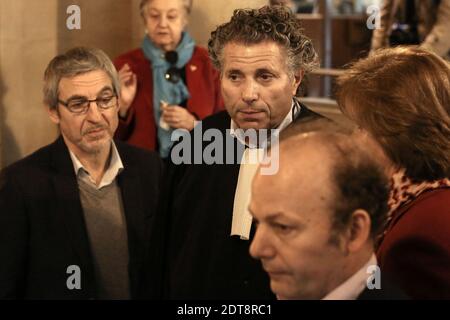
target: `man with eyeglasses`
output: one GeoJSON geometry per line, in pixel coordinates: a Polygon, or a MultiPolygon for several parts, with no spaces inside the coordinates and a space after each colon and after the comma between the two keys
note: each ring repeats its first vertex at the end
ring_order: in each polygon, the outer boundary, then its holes
{"type": "Polygon", "coordinates": [[[74,48],[66,53],[55,57],[46,68],[44,80],[44,98],[51,120],[58,125],[61,135],[56,141],[2,171],[0,184],[0,298],[25,299],[124,299],[149,297],[151,290],[145,281],[146,263],[152,218],[156,210],[162,165],[158,155],[118,142],[114,142],[112,138],[118,124],[118,107],[119,80],[114,66],[105,53],[98,49],[74,48]]]}

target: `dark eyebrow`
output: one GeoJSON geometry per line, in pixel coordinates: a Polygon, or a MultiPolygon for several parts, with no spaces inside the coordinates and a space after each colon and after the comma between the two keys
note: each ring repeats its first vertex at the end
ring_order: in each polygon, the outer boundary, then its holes
{"type": "Polygon", "coordinates": [[[74,96],[70,96],[67,100],[67,101],[80,100],[85,100],[89,99],[85,96],[77,95],[72,95],[74,96]]]}
{"type": "Polygon", "coordinates": [[[275,71],[270,69],[263,68],[261,69],[257,69],[256,71],[256,75],[260,75],[265,73],[276,74],[276,72],[275,71]]]}
{"type": "MultiPolygon", "coordinates": [[[[110,93],[114,93],[114,91],[110,86],[106,85],[98,92],[97,97],[105,93],[112,92],[110,93]]],[[[87,100],[89,99],[85,96],[79,95],[73,95],[68,98],[67,101],[80,100],[87,100]]]]}
{"type": "Polygon", "coordinates": [[[231,69],[226,72],[228,74],[237,73],[242,74],[242,71],[238,69],[231,69]]]}
{"type": "Polygon", "coordinates": [[[108,86],[104,86],[98,93],[97,96],[98,96],[104,93],[108,92],[108,91],[113,93],[114,91],[111,87],[107,85],[108,86]]]}

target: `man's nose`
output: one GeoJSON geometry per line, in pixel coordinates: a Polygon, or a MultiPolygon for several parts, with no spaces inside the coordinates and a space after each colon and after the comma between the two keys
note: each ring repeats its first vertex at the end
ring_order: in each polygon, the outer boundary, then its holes
{"type": "Polygon", "coordinates": [[[242,93],[242,99],[245,103],[250,104],[251,104],[257,100],[258,100],[258,85],[253,81],[247,81],[244,85],[244,87],[242,93]]]}
{"type": "Polygon", "coordinates": [[[90,101],[89,103],[89,107],[87,112],[86,115],[87,120],[88,120],[92,122],[100,122],[102,119],[102,114],[96,102],[94,101],[90,101]]]}
{"type": "Polygon", "coordinates": [[[252,257],[257,259],[270,258],[274,256],[275,252],[271,244],[270,243],[270,239],[268,234],[265,230],[265,226],[257,226],[257,228],[253,239],[249,249],[250,254],[252,257]]]}

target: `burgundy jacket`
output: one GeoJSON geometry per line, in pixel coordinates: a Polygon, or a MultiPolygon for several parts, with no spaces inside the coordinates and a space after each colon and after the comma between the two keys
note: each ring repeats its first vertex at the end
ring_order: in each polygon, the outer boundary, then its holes
{"type": "Polygon", "coordinates": [[[441,188],[422,194],[412,202],[398,209],[388,227],[387,232],[377,252],[377,256],[382,273],[393,281],[413,299],[450,299],[450,188],[441,188]]]}
{"type": "MultiPolygon", "coordinates": [[[[137,92],[134,100],[128,112],[126,119],[121,119],[115,135],[115,137],[128,143],[146,149],[153,150],[157,150],[157,134],[153,110],[153,78],[151,70],[151,63],[144,55],[143,51],[139,48],[119,56],[114,62],[118,71],[124,64],[128,63],[133,72],[137,75],[137,92]]],[[[214,113],[223,109],[223,103],[220,92],[219,73],[212,65],[209,58],[206,50],[200,47],[196,46],[192,57],[185,67],[187,87],[188,87],[191,97],[187,102],[187,110],[200,120],[214,113]]]]}

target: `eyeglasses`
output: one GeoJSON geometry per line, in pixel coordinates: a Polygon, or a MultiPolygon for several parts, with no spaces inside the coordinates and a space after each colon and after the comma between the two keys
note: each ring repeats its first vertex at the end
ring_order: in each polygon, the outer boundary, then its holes
{"type": "Polygon", "coordinates": [[[116,107],[118,103],[117,95],[110,96],[104,97],[99,97],[93,100],[83,99],[78,99],[72,100],[65,102],[58,100],[58,102],[67,108],[71,113],[78,114],[85,114],[88,110],[91,102],[95,102],[97,106],[100,110],[107,110],[111,108],[116,107]]]}
{"type": "Polygon", "coordinates": [[[174,83],[174,84],[179,82],[181,78],[181,70],[179,69],[175,66],[178,61],[178,53],[175,51],[167,51],[164,56],[165,60],[171,64],[171,67],[166,71],[165,75],[165,79],[170,82],[174,83]]]}

